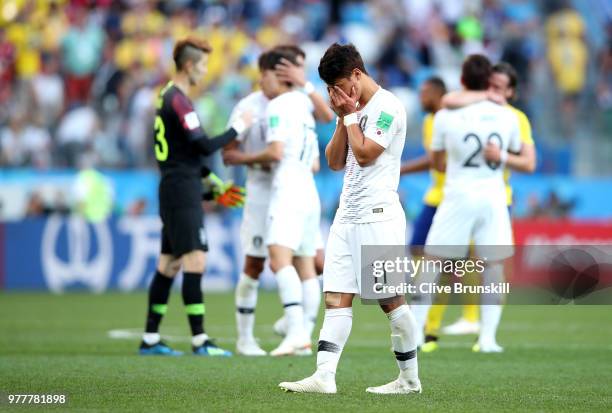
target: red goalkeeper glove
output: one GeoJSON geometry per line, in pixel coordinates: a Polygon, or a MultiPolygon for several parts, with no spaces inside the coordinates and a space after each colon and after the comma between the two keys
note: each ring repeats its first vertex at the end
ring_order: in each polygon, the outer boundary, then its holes
{"type": "Polygon", "coordinates": [[[219,205],[229,208],[240,208],[244,206],[246,196],[246,192],[244,188],[236,185],[231,181],[229,181],[224,184],[224,192],[217,194],[215,194],[214,199],[219,205]]]}

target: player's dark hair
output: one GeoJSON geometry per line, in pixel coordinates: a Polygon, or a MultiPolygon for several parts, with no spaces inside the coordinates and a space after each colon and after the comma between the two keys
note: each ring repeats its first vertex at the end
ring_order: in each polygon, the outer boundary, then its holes
{"type": "MultiPolygon", "coordinates": [[[[280,64],[282,59],[286,59],[292,63],[292,64],[297,65],[297,56],[293,53],[285,50],[281,50],[274,48],[262,54],[258,60],[258,64],[260,71],[271,70],[275,70],[277,65],[280,64]]],[[[290,82],[285,82],[286,86],[291,87],[294,85],[290,82]]]]}
{"type": "Polygon", "coordinates": [[[182,70],[188,61],[196,62],[205,54],[211,53],[212,49],[208,41],[194,37],[189,37],[176,42],[173,52],[173,58],[177,71],[182,70]]]}
{"type": "Polygon", "coordinates": [[[275,70],[276,66],[280,63],[283,58],[289,60],[291,63],[296,64],[296,55],[282,50],[278,50],[275,48],[263,53],[260,57],[258,63],[260,70],[275,70]]]}
{"type": "Polygon", "coordinates": [[[513,94],[513,98],[517,91],[518,79],[518,75],[516,71],[513,66],[506,62],[500,62],[492,67],[492,73],[498,73],[503,74],[507,76],[509,80],[509,87],[513,89],[514,93],[513,94]]]}
{"type": "Polygon", "coordinates": [[[320,61],[318,70],[320,78],[328,85],[332,85],[341,78],[349,78],[354,69],[359,69],[362,73],[367,74],[362,58],[355,46],[351,44],[345,45],[334,43],[329,47],[320,61]]]}
{"type": "Polygon", "coordinates": [[[425,81],[425,83],[432,85],[441,95],[443,95],[447,93],[447,89],[445,83],[440,77],[436,76],[432,76],[425,81]]]}
{"type": "Polygon", "coordinates": [[[260,71],[266,70],[266,68],[270,66],[268,62],[270,58],[270,53],[271,52],[268,51],[261,53],[258,58],[258,67],[260,71]]]}
{"type": "Polygon", "coordinates": [[[489,86],[489,79],[492,72],[492,67],[488,58],[483,55],[475,54],[467,57],[462,66],[462,74],[461,79],[464,86],[469,90],[486,90],[489,86]]]}
{"type": "Polygon", "coordinates": [[[292,54],[296,56],[300,56],[305,59],[306,58],[306,54],[303,49],[296,45],[290,44],[285,44],[281,45],[278,45],[273,48],[273,50],[277,50],[283,53],[287,53],[292,54]]]}

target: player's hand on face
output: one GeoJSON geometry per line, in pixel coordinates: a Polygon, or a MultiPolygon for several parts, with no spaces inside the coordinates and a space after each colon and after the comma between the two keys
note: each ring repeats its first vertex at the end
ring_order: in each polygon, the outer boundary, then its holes
{"type": "Polygon", "coordinates": [[[500,147],[496,144],[492,142],[488,142],[486,146],[484,152],[484,156],[486,160],[490,162],[499,163],[501,160],[501,152],[500,147]]]}
{"type": "Polygon", "coordinates": [[[354,85],[352,86],[350,91],[350,95],[347,95],[340,87],[334,86],[333,90],[336,101],[335,104],[340,112],[342,113],[342,116],[355,112],[357,107],[357,96],[354,85]]]}
{"type": "Polygon", "coordinates": [[[225,165],[238,165],[243,163],[245,158],[245,154],[242,152],[236,149],[230,149],[228,150],[223,152],[222,157],[223,155],[223,161],[225,165]]]}
{"type": "Polygon", "coordinates": [[[285,82],[289,82],[298,86],[303,87],[306,83],[306,79],[305,72],[303,68],[294,64],[287,59],[282,58],[279,64],[275,65],[275,72],[279,80],[285,82]]]}
{"type": "Polygon", "coordinates": [[[331,108],[337,116],[341,117],[344,115],[341,111],[341,109],[338,105],[339,102],[335,92],[334,88],[328,86],[327,89],[330,100],[330,106],[331,108]]]}

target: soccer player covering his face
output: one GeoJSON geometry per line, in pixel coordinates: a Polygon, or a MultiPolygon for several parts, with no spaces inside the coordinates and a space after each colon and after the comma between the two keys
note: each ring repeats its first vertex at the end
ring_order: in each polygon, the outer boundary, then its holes
{"type": "MultiPolygon", "coordinates": [[[[394,95],[380,87],[366,72],[361,56],[353,45],[332,44],[319,63],[319,74],[328,86],[332,107],[338,116],[336,130],[326,149],[326,158],[331,169],[345,171],[340,203],[328,238],[323,277],[326,308],[323,326],[319,336],[316,373],[298,382],[283,382],[278,386],[286,391],[318,393],[336,393],[336,372],[341,354],[352,327],[352,303],[355,295],[361,293],[361,245],[405,245],[406,227],[405,215],[400,203],[397,191],[400,175],[400,161],[406,135],[406,113],[401,103],[394,95]]],[[[366,388],[367,392],[385,394],[421,393],[421,385],[418,376],[414,318],[402,295],[380,302],[390,322],[392,345],[399,369],[398,378],[385,385],[366,388]]]]}
{"type": "Polygon", "coordinates": [[[247,112],[237,118],[228,130],[219,136],[210,138],[205,133],[187,95],[190,88],[201,82],[206,72],[206,66],[211,48],[206,41],[195,38],[188,38],[176,43],[173,55],[176,67],[176,73],[171,81],[160,91],[156,105],[157,111],[154,124],[155,154],[161,173],[159,189],[159,204],[162,227],[161,252],[156,271],[149,289],[148,308],[145,331],[139,352],[143,355],[181,355],[160,340],[159,326],[166,311],[170,292],[174,278],[182,267],[183,273],[182,295],[192,334],[192,350],[194,354],[205,356],[228,356],[232,353],[216,346],[204,331],[204,317],[205,309],[201,285],[202,275],[205,269],[207,242],[203,219],[201,174],[202,156],[209,155],[230,142],[251,125],[251,114],[247,112]]]}

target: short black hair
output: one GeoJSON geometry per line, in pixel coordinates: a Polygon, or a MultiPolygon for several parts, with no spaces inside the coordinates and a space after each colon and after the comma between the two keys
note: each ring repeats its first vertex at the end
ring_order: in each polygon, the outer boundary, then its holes
{"type": "Polygon", "coordinates": [[[492,67],[492,72],[495,73],[505,74],[509,79],[509,86],[516,90],[518,83],[518,75],[516,71],[513,66],[506,62],[500,62],[492,67]]]}
{"type": "Polygon", "coordinates": [[[267,70],[275,70],[276,65],[280,63],[283,58],[289,60],[291,63],[296,64],[296,55],[292,53],[285,50],[280,50],[275,48],[265,52],[260,55],[258,62],[259,69],[262,71],[267,70]]]}
{"type": "Polygon", "coordinates": [[[440,77],[436,76],[432,76],[427,79],[424,83],[427,83],[431,85],[436,89],[438,90],[441,95],[443,95],[447,93],[447,88],[445,83],[440,77]]]}
{"type": "Polygon", "coordinates": [[[331,85],[340,79],[349,77],[354,69],[358,69],[365,74],[367,73],[361,56],[353,44],[341,45],[335,42],[327,50],[321,60],[318,68],[319,76],[326,84],[331,85]]]}
{"type": "Polygon", "coordinates": [[[462,66],[462,74],[461,81],[468,90],[486,90],[489,86],[489,79],[492,73],[492,66],[488,58],[483,55],[478,54],[474,54],[467,57],[462,66]]]}
{"type": "Polygon", "coordinates": [[[207,54],[211,52],[212,48],[208,42],[208,41],[194,37],[189,37],[176,42],[173,52],[173,59],[175,63],[177,71],[182,70],[188,61],[196,62],[201,58],[203,54],[207,54]]]}
{"type": "Polygon", "coordinates": [[[297,57],[298,56],[300,56],[305,59],[306,58],[306,54],[303,49],[296,45],[290,44],[281,44],[283,45],[278,45],[273,48],[273,50],[277,50],[283,52],[290,53],[288,54],[293,54],[297,57]]]}
{"type": "MultiPolygon", "coordinates": [[[[292,63],[292,64],[297,65],[297,56],[291,52],[284,50],[279,50],[275,48],[266,52],[259,56],[258,65],[260,71],[271,70],[275,70],[277,65],[281,62],[282,59],[286,59],[292,63]]],[[[294,85],[290,82],[285,82],[286,86],[291,87],[294,85]]]]}
{"type": "Polygon", "coordinates": [[[264,71],[269,65],[268,61],[270,57],[270,53],[271,52],[268,51],[261,53],[258,58],[258,67],[260,71],[264,71]]]}

